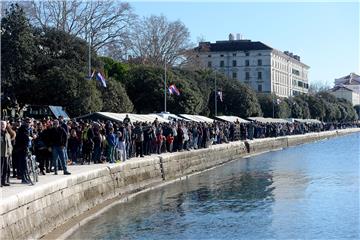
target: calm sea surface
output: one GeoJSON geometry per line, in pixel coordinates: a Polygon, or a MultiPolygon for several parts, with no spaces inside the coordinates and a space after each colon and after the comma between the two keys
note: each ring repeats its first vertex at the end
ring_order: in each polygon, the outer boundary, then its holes
{"type": "Polygon", "coordinates": [[[131,202],[117,205],[79,229],[69,238],[77,239],[204,239],[360,239],[359,187],[360,133],[317,142],[235,161],[212,170],[192,177],[187,180],[169,185],[160,189],[139,195],[131,202]]]}

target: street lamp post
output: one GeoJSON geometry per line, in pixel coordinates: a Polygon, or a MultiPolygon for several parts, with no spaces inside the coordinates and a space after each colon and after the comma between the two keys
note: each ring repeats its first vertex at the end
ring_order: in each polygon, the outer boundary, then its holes
{"type": "Polygon", "coordinates": [[[215,86],[214,90],[215,92],[214,91],[215,95],[214,93],[215,107],[215,118],[217,115],[217,82],[216,75],[216,71],[214,72],[215,74],[215,81],[214,79],[215,86]]]}
{"type": "Polygon", "coordinates": [[[166,58],[165,61],[165,67],[164,82],[164,112],[168,111],[167,110],[167,97],[166,99],[167,93],[166,78],[166,58]]]}

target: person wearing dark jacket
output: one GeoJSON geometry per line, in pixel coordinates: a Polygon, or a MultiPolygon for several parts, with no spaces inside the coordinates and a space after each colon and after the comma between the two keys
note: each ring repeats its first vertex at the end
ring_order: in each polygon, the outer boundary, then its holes
{"type": "Polygon", "coordinates": [[[37,125],[38,134],[37,138],[34,140],[35,152],[36,158],[39,163],[40,173],[43,175],[45,175],[45,162],[48,156],[48,148],[46,145],[46,139],[45,141],[46,136],[44,133],[42,124],[41,123],[37,125]]]}
{"type": "Polygon", "coordinates": [[[59,174],[57,173],[58,167],[58,160],[60,160],[60,164],[64,172],[64,175],[70,175],[71,173],[67,171],[67,163],[65,159],[65,153],[64,151],[67,144],[67,134],[64,129],[59,125],[59,121],[58,120],[54,120],[53,125],[53,129],[52,127],[50,135],[51,143],[51,147],[53,159],[54,173],[55,175],[59,174]]]}
{"type": "Polygon", "coordinates": [[[77,157],[80,145],[80,140],[79,140],[75,129],[72,129],[71,131],[71,135],[68,141],[68,148],[70,152],[70,155],[73,166],[77,164],[77,157]]]}
{"type": "Polygon", "coordinates": [[[141,123],[137,123],[134,129],[133,133],[135,141],[136,149],[136,157],[144,157],[143,152],[143,147],[144,135],[142,127],[140,124],[141,123]]]}
{"type": "Polygon", "coordinates": [[[115,136],[113,127],[110,127],[109,130],[109,132],[106,138],[108,146],[108,161],[111,163],[115,163],[115,152],[116,140],[116,136],[115,136]]]}
{"type": "Polygon", "coordinates": [[[18,177],[20,177],[23,183],[27,184],[29,181],[26,177],[26,159],[29,149],[30,138],[29,137],[29,123],[25,122],[20,127],[17,132],[17,134],[15,140],[14,152],[16,152],[17,162],[18,177]]]}

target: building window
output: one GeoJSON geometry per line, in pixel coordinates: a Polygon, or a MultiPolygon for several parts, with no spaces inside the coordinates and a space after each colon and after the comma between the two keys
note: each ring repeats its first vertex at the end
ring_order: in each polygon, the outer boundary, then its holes
{"type": "Polygon", "coordinates": [[[224,61],[220,61],[220,67],[224,67],[224,61]]]}
{"type": "Polygon", "coordinates": [[[295,75],[300,76],[300,72],[298,70],[294,69],[292,69],[292,73],[295,75]]]}
{"type": "Polygon", "coordinates": [[[261,56],[263,54],[259,53],[258,52],[258,56],[261,56]]]}
{"type": "Polygon", "coordinates": [[[249,60],[245,60],[245,66],[249,66],[249,60]]]}
{"type": "Polygon", "coordinates": [[[212,62],[210,61],[208,61],[208,67],[211,68],[212,66],[212,62]]]}
{"type": "Polygon", "coordinates": [[[235,79],[237,79],[237,72],[233,72],[232,74],[232,78],[235,79]]]}
{"type": "Polygon", "coordinates": [[[245,56],[249,56],[249,52],[247,52],[246,51],[245,56]]]}
{"type": "Polygon", "coordinates": [[[208,55],[209,59],[211,56],[212,55],[208,55]]]}
{"type": "Polygon", "coordinates": [[[233,57],[236,57],[236,53],[233,53],[233,57]]]}
{"type": "Polygon", "coordinates": [[[258,79],[262,79],[262,72],[258,72],[258,79]]]}
{"type": "Polygon", "coordinates": [[[236,67],[237,63],[236,59],[235,61],[234,59],[232,62],[233,67],[236,67]]]}
{"type": "Polygon", "coordinates": [[[221,53],[220,57],[224,57],[223,53],[222,55],[221,53]]]}
{"type": "Polygon", "coordinates": [[[262,60],[260,59],[258,59],[258,66],[262,66],[262,60]]]}
{"type": "Polygon", "coordinates": [[[258,86],[258,92],[262,92],[262,85],[260,83],[258,86]]]}
{"type": "Polygon", "coordinates": [[[248,80],[250,79],[250,74],[251,73],[247,72],[245,74],[245,79],[248,80]]]}

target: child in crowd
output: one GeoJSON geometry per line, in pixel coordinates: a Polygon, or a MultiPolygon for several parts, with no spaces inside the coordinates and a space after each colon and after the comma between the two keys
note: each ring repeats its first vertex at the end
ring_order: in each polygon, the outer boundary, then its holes
{"type": "Polygon", "coordinates": [[[167,137],[166,141],[167,145],[168,152],[172,152],[173,148],[173,144],[174,138],[172,135],[172,133],[170,133],[167,137]]]}

